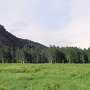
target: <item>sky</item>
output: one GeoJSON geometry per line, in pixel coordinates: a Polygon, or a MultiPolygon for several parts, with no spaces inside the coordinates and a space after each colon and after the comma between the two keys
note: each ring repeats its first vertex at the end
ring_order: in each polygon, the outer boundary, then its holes
{"type": "Polygon", "coordinates": [[[38,42],[47,46],[52,45],[61,46],[59,47],[72,46],[76,46],[82,48],[88,48],[90,45],[90,24],[90,0],[0,0],[0,24],[4,25],[4,26],[6,29],[8,31],[20,38],[27,39],[37,42],[38,42]]]}

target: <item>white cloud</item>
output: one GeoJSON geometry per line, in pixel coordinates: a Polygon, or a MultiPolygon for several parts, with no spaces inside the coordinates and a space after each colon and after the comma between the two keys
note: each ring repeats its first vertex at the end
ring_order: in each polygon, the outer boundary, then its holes
{"type": "Polygon", "coordinates": [[[66,25],[68,26],[66,26],[61,29],[58,29],[60,30],[54,32],[53,37],[56,41],[56,46],[57,44],[60,45],[60,43],[58,44],[57,42],[59,41],[60,42],[64,41],[64,46],[77,46],[83,48],[88,48],[90,45],[90,39],[89,41],[90,35],[89,36],[90,30],[90,7],[89,5],[90,1],[88,0],[80,0],[76,1],[78,0],[73,0],[71,4],[71,14],[72,18],[71,22],[66,25]]]}
{"type": "Polygon", "coordinates": [[[30,24],[27,26],[22,30],[21,30],[14,32],[14,36],[15,35],[21,38],[32,40],[36,42],[37,42],[47,45],[49,44],[49,40],[52,40],[48,37],[50,37],[50,32],[48,31],[47,33],[46,29],[48,28],[43,27],[38,24],[34,23],[35,24],[30,24]]]}
{"type": "Polygon", "coordinates": [[[88,48],[90,44],[89,37],[90,39],[90,34],[89,36],[90,30],[90,4],[89,6],[90,2],[89,0],[51,0],[48,1],[38,0],[0,0],[0,12],[2,12],[0,15],[0,23],[4,25],[5,25],[6,29],[14,34],[19,37],[32,40],[49,46],[50,44],[62,46],[77,46],[83,48],[88,48]]]}
{"type": "MultiPolygon", "coordinates": [[[[67,46],[67,45],[70,46],[77,46],[82,48],[86,48],[84,47],[88,48],[90,44],[90,39],[89,41],[90,35],[89,36],[90,30],[90,24],[89,26],[90,21],[90,17],[85,17],[81,18],[77,19],[79,20],[71,21],[71,23],[68,23],[70,24],[66,26],[68,27],[62,28],[62,30],[55,31],[53,34],[53,39],[55,39],[55,40],[60,42],[64,41],[65,42],[64,45],[67,46]]],[[[57,46],[57,43],[56,44],[57,46]]]]}
{"type": "Polygon", "coordinates": [[[8,27],[8,31],[14,22],[15,23],[21,20],[22,18],[22,12],[24,4],[24,0],[23,1],[22,3],[22,0],[0,0],[0,23],[3,24],[7,29],[8,27]]]}
{"type": "MultiPolygon", "coordinates": [[[[40,23],[38,24],[37,25],[38,21],[37,23],[34,21],[30,24],[23,30],[18,31],[15,33],[17,36],[33,40],[39,42],[48,46],[51,44],[55,45],[64,46],[77,46],[83,48],[88,48],[90,44],[89,38],[90,38],[89,32],[90,34],[90,24],[89,26],[90,22],[90,7],[88,3],[90,2],[89,0],[72,0],[71,3],[71,8],[70,6],[71,12],[71,19],[72,17],[71,21],[61,28],[61,25],[59,29],[52,31],[50,31],[48,27],[45,27],[47,26],[40,23]]],[[[59,8],[58,5],[59,4],[57,1],[57,3],[53,0],[53,1],[57,6],[57,8],[59,8]]],[[[62,3],[64,3],[63,1],[62,3]]]]}
{"type": "Polygon", "coordinates": [[[72,21],[65,27],[58,29],[60,30],[52,31],[53,32],[49,31],[47,33],[47,29],[49,29],[44,27],[44,26],[38,24],[32,23],[34,24],[28,25],[25,29],[18,31],[17,30],[14,34],[18,36],[19,37],[27,38],[28,39],[39,42],[48,46],[51,44],[53,45],[66,46],[77,46],[83,48],[88,48],[90,43],[90,39],[89,41],[90,35],[89,36],[90,30],[90,24],[89,26],[90,21],[90,17],[83,17],[72,21]]]}

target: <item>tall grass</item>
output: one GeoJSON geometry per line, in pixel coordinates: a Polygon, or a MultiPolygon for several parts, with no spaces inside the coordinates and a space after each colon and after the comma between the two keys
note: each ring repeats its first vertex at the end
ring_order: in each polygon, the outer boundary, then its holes
{"type": "Polygon", "coordinates": [[[90,90],[90,65],[88,64],[0,64],[0,90],[90,90]]]}

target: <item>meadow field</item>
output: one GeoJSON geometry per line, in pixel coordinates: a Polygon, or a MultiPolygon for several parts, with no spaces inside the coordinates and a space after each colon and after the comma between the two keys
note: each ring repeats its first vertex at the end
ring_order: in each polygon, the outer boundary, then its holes
{"type": "Polygon", "coordinates": [[[90,90],[90,64],[0,64],[0,90],[90,90]]]}

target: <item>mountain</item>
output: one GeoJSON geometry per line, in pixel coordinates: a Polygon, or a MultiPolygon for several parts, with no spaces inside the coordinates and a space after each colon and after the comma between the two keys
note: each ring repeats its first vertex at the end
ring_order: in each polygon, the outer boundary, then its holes
{"type": "Polygon", "coordinates": [[[35,47],[45,48],[47,47],[41,44],[30,40],[24,39],[19,38],[10,33],[11,32],[6,31],[6,30],[3,25],[0,25],[0,47],[4,46],[8,46],[16,48],[21,48],[25,46],[27,44],[32,45],[30,46],[35,47]]]}

